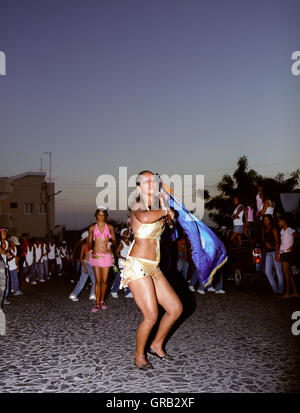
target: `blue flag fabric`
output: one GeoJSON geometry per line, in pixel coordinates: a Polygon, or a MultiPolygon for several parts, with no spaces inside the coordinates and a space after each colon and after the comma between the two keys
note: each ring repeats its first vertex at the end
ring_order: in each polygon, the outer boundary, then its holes
{"type": "Polygon", "coordinates": [[[172,193],[169,193],[169,198],[170,206],[176,210],[178,214],[177,220],[187,235],[191,245],[193,261],[198,271],[198,278],[201,284],[205,286],[210,285],[216,272],[228,259],[226,249],[221,240],[217,237],[213,231],[186,209],[182,202],[176,199],[172,193]]]}

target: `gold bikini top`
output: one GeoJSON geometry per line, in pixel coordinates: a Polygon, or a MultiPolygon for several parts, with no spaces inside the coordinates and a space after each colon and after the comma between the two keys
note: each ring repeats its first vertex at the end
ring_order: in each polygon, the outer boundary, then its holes
{"type": "Polygon", "coordinates": [[[137,231],[134,235],[135,238],[154,239],[159,240],[162,233],[164,229],[164,223],[161,219],[157,221],[149,224],[141,223],[137,231]]]}

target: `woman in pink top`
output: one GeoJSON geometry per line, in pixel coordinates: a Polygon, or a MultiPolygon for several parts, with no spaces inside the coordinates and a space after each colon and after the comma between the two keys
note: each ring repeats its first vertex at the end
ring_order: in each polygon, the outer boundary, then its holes
{"type": "Polygon", "coordinates": [[[88,245],[89,250],[93,250],[88,263],[93,267],[93,269],[95,276],[95,284],[96,306],[92,308],[91,312],[97,312],[100,308],[105,311],[107,308],[104,299],[107,288],[107,283],[110,267],[113,266],[113,258],[111,250],[111,245],[116,245],[116,238],[114,229],[112,225],[106,223],[106,219],[108,214],[106,209],[104,207],[96,210],[95,216],[97,220],[97,222],[89,228],[88,245]]]}

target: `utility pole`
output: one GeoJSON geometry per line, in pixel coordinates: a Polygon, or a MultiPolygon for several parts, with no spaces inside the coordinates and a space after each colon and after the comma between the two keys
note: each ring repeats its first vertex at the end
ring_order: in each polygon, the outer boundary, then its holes
{"type": "Polygon", "coordinates": [[[51,152],[45,152],[43,153],[49,154],[50,158],[50,177],[49,181],[51,184],[51,152]]]}
{"type": "Polygon", "coordinates": [[[53,195],[53,197],[58,194],[62,192],[63,191],[59,191],[55,193],[51,194],[48,193],[48,184],[47,182],[43,182],[41,185],[41,200],[42,202],[45,206],[46,217],[47,235],[47,241],[49,242],[52,236],[50,224],[49,203],[50,199],[53,195]]]}
{"type": "Polygon", "coordinates": [[[49,203],[48,186],[47,182],[43,182],[41,185],[42,192],[41,195],[42,202],[45,206],[46,218],[47,238],[47,242],[49,242],[51,237],[50,221],[49,210],[49,203]],[[42,195],[43,193],[44,195],[44,196],[42,195]]]}

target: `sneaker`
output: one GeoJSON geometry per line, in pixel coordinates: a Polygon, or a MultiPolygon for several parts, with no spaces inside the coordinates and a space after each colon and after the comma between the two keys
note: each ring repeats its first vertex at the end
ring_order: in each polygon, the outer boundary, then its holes
{"type": "Polygon", "coordinates": [[[76,302],[80,300],[74,295],[70,295],[69,297],[72,301],[76,302]]]}
{"type": "Polygon", "coordinates": [[[29,277],[26,277],[25,280],[28,284],[30,282],[29,277]]]}
{"type": "Polygon", "coordinates": [[[21,295],[24,293],[20,290],[17,291],[13,294],[16,296],[21,295]]]}
{"type": "Polygon", "coordinates": [[[225,291],[222,289],[215,291],[215,294],[225,294],[225,291]]]}
{"type": "Polygon", "coordinates": [[[46,277],[47,280],[50,280],[50,277],[46,277]]]}
{"type": "Polygon", "coordinates": [[[59,272],[58,276],[62,276],[64,274],[60,273],[59,272]]]}
{"type": "Polygon", "coordinates": [[[100,310],[100,306],[99,305],[97,305],[95,306],[91,309],[92,314],[93,313],[95,313],[100,310]]]}
{"type": "Polygon", "coordinates": [[[44,281],[46,280],[43,279],[39,280],[39,282],[46,282],[44,281]]]}
{"type": "Polygon", "coordinates": [[[125,294],[125,298],[133,298],[133,294],[131,292],[126,295],[125,294]]]}
{"type": "Polygon", "coordinates": [[[206,294],[205,293],[205,291],[203,290],[199,290],[198,288],[197,293],[198,293],[202,295],[206,294]]]}
{"type": "Polygon", "coordinates": [[[76,282],[74,280],[70,280],[71,284],[72,283],[76,282]]]}
{"type": "Polygon", "coordinates": [[[3,302],[3,304],[7,304],[6,305],[10,304],[10,300],[9,302],[6,298],[3,302]]]}
{"type": "Polygon", "coordinates": [[[195,290],[195,288],[191,285],[190,284],[189,289],[190,291],[194,292],[195,290]]]}
{"type": "Polygon", "coordinates": [[[103,301],[104,302],[100,303],[101,310],[107,310],[107,306],[105,302],[103,301]]]}
{"type": "Polygon", "coordinates": [[[216,290],[212,287],[210,287],[206,290],[209,292],[215,292],[216,290]]]}
{"type": "Polygon", "coordinates": [[[118,294],[115,292],[111,292],[111,296],[114,298],[118,298],[118,294]]]}
{"type": "Polygon", "coordinates": [[[91,295],[89,298],[89,300],[96,300],[96,296],[95,295],[91,295]]]}
{"type": "Polygon", "coordinates": [[[36,281],[32,281],[31,283],[32,285],[36,285],[38,283],[36,281]]]}

